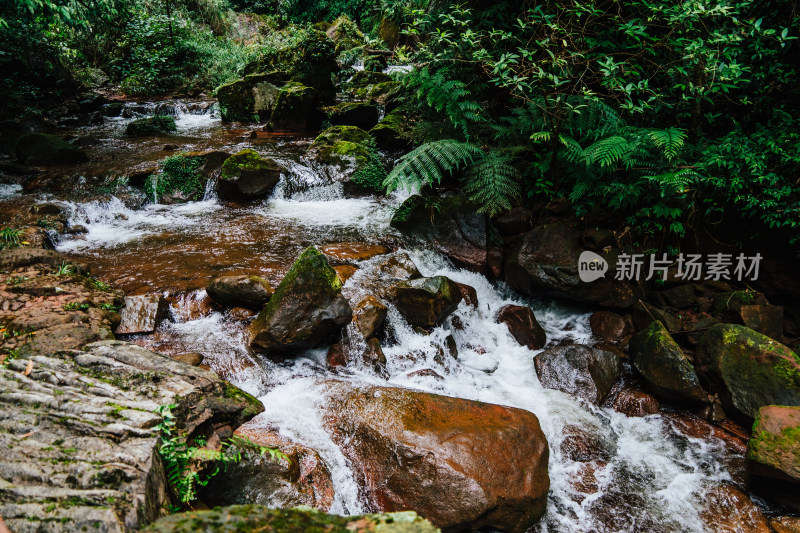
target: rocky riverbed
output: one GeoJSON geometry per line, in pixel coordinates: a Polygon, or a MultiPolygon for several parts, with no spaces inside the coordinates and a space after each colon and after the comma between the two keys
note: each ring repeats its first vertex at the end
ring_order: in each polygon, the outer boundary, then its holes
{"type": "Polygon", "coordinates": [[[684,283],[672,275],[661,286],[603,280],[587,285],[577,279],[578,254],[588,249],[613,257],[619,250],[612,228],[588,227],[554,206],[518,207],[490,220],[476,213],[457,194],[408,191],[381,196],[356,176],[368,159],[370,128],[388,162],[404,147],[391,114],[391,78],[367,71],[348,80],[361,107],[319,91],[308,115],[286,117],[283,101],[308,97],[297,81],[250,75],[220,93],[221,112],[213,101],[107,102],[92,125],[53,130],[70,143],[24,133],[23,122],[4,134],[4,145],[16,147],[0,166],[1,227],[20,230],[0,251],[1,444],[6,452],[0,463],[0,514],[11,531],[127,531],[140,529],[182,506],[161,455],[166,405],[179,436],[211,458],[194,465],[198,473],[214,469],[215,454],[237,450],[240,458],[212,477],[181,509],[194,512],[162,518],[150,531],[305,531],[321,521],[329,531],[651,531],[797,531],[799,370],[791,308],[773,304],[769,285],[756,290],[723,281],[684,283]],[[322,133],[299,131],[311,127],[322,107],[333,125],[322,133]],[[175,126],[160,132],[155,116],[170,116],[175,126]],[[221,121],[227,119],[261,120],[257,125],[221,121]],[[303,505],[317,510],[280,511],[303,505]]]}

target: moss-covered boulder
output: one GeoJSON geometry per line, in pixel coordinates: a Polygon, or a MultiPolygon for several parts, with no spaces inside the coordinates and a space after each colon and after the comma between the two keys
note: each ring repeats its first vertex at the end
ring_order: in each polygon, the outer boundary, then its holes
{"type": "Polygon", "coordinates": [[[143,187],[145,193],[150,200],[156,203],[170,204],[201,200],[204,196],[208,179],[200,171],[206,159],[200,155],[179,154],[168,158],[161,162],[158,171],[148,176],[145,181],[143,187]]]}
{"type": "Polygon", "coordinates": [[[726,408],[731,408],[749,418],[756,418],[759,408],[768,405],[800,406],[800,357],[789,348],[766,336],[743,326],[731,324],[719,324],[709,329],[701,338],[697,350],[697,356],[707,379],[710,383],[713,391],[718,393],[726,408]]]}
{"type": "Polygon", "coordinates": [[[399,24],[392,20],[384,17],[380,22],[376,31],[379,38],[385,43],[388,48],[393,49],[399,44],[401,33],[401,29],[399,24]]]}
{"type": "Polygon", "coordinates": [[[337,70],[335,43],[323,32],[313,28],[305,28],[291,24],[284,28],[269,32],[261,49],[262,51],[258,58],[245,67],[245,73],[250,74],[272,71],[286,72],[286,81],[296,82],[316,90],[322,102],[332,103],[335,97],[336,89],[331,78],[337,70]]]}
{"type": "Polygon", "coordinates": [[[361,103],[345,102],[325,109],[329,122],[335,126],[339,125],[354,126],[365,130],[369,130],[378,124],[379,115],[378,108],[374,105],[366,103],[361,103]]]}
{"type": "Polygon", "coordinates": [[[227,158],[222,166],[217,186],[218,195],[222,200],[243,201],[265,197],[271,194],[280,177],[283,168],[271,159],[262,158],[258,153],[251,149],[245,149],[227,158]]]}
{"type": "Polygon", "coordinates": [[[412,511],[344,517],[303,509],[271,509],[257,505],[240,505],[205,511],[198,511],[176,514],[162,519],[145,529],[144,533],[394,533],[439,533],[438,529],[412,511]]]}
{"type": "Polygon", "coordinates": [[[429,277],[396,283],[390,288],[391,299],[405,319],[412,325],[427,328],[431,328],[437,325],[456,309],[462,298],[461,290],[456,283],[444,276],[429,277]]]}
{"type": "Polygon", "coordinates": [[[240,275],[236,276],[223,276],[213,279],[206,288],[207,295],[216,303],[225,307],[242,307],[250,309],[259,310],[268,302],[273,293],[273,289],[268,281],[260,277],[252,275],[240,275]]]}
{"type": "Polygon", "coordinates": [[[702,403],[707,401],[707,394],[700,384],[698,377],[692,364],[661,322],[655,321],[642,331],[632,337],[630,343],[630,353],[631,361],[634,367],[653,389],[657,396],[669,401],[673,401],[693,403],[702,403]]]}
{"type": "Polygon", "coordinates": [[[177,130],[174,117],[165,115],[160,115],[134,120],[128,124],[125,131],[126,135],[135,136],[158,135],[173,132],[177,130]]]}
{"type": "Polygon", "coordinates": [[[256,122],[269,119],[276,102],[279,89],[284,83],[288,75],[281,72],[252,74],[221,86],[216,89],[216,95],[218,100],[222,121],[256,122]]]}
{"type": "Polygon", "coordinates": [[[352,320],[352,309],[341,293],[342,282],[323,254],[311,246],[300,255],[278,286],[269,302],[261,311],[250,327],[251,346],[254,350],[280,358],[332,341],[344,326],[352,320]]]}
{"type": "Polygon", "coordinates": [[[781,406],[771,405],[760,408],[754,424],[751,438],[748,444],[747,456],[750,470],[757,474],[780,479],[788,479],[800,484],[800,407],[794,406],[781,406]]]}
{"type": "Polygon", "coordinates": [[[388,62],[386,56],[382,54],[370,54],[365,57],[364,62],[364,70],[371,72],[383,72],[388,66],[388,62]]]}
{"type": "Polygon", "coordinates": [[[335,44],[335,51],[338,53],[362,46],[366,43],[365,37],[356,24],[346,15],[341,15],[326,29],[326,34],[335,44]]]}
{"type": "Polygon", "coordinates": [[[397,111],[389,113],[376,125],[369,132],[375,140],[378,147],[383,149],[396,150],[407,150],[412,148],[413,144],[410,139],[410,125],[408,119],[397,111]]]}
{"type": "Polygon", "coordinates": [[[89,161],[86,152],[54,135],[39,133],[32,133],[21,136],[17,141],[15,148],[17,158],[20,163],[27,165],[53,165],[75,163],[89,161]]]}
{"type": "Polygon", "coordinates": [[[374,192],[382,191],[382,181],[385,174],[371,144],[372,140],[368,132],[354,126],[333,126],[322,132],[315,140],[307,151],[307,157],[320,163],[325,166],[323,171],[331,182],[340,182],[345,184],[345,192],[351,194],[357,193],[359,189],[374,192]]]}
{"type": "Polygon", "coordinates": [[[315,89],[295,82],[289,82],[281,88],[277,95],[270,120],[270,128],[277,130],[304,131],[318,128],[322,119],[322,114],[317,110],[317,106],[320,101],[318,93],[315,89]]]}

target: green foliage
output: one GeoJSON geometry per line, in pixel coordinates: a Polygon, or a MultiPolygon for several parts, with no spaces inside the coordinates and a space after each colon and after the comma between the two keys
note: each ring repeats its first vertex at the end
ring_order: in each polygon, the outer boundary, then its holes
{"type": "Polygon", "coordinates": [[[53,274],[58,277],[69,276],[75,273],[75,269],[74,265],[64,262],[62,262],[56,269],[53,274]]]}
{"type": "Polygon", "coordinates": [[[491,216],[511,206],[511,201],[519,195],[519,187],[516,181],[517,173],[509,163],[508,158],[493,152],[486,153],[478,147],[469,143],[448,139],[424,144],[402,157],[383,182],[389,192],[398,188],[418,188],[424,185],[438,185],[455,172],[463,169],[463,177],[464,191],[469,199],[479,206],[479,212],[486,212],[491,216]]]}
{"type": "Polygon", "coordinates": [[[365,141],[360,144],[367,149],[367,158],[366,162],[362,163],[351,178],[351,182],[361,188],[374,193],[382,193],[384,189],[383,184],[387,174],[375,145],[375,141],[371,136],[365,141]]]}
{"type": "Polygon", "coordinates": [[[425,103],[430,108],[443,115],[462,134],[465,139],[469,141],[469,124],[480,120],[481,107],[478,103],[470,99],[471,95],[465,83],[455,79],[447,79],[444,72],[440,71],[432,75],[428,69],[423,68],[414,71],[403,79],[404,88],[411,90],[419,101],[425,103]]]}
{"type": "Polygon", "coordinates": [[[185,436],[178,431],[176,419],[172,411],[177,408],[176,404],[158,406],[156,413],[163,418],[155,428],[160,435],[159,453],[164,462],[167,478],[178,502],[185,505],[197,499],[197,489],[207,485],[212,478],[220,472],[220,467],[225,468],[231,464],[239,463],[242,459],[243,455],[239,448],[231,445],[236,444],[247,444],[250,448],[255,449],[263,456],[268,453],[272,460],[289,460],[286,456],[278,450],[262,447],[245,439],[233,439],[223,443],[223,450],[217,451],[204,448],[206,441],[196,437],[190,445],[185,436]]]}
{"type": "Polygon", "coordinates": [[[162,198],[179,190],[188,200],[201,200],[204,194],[206,185],[206,180],[197,170],[202,163],[202,158],[188,157],[180,154],[165,159],[161,164],[161,169],[159,173],[150,175],[145,181],[144,190],[147,196],[157,202],[162,198]]]}
{"type": "Polygon", "coordinates": [[[20,246],[22,242],[23,231],[21,229],[5,227],[5,228],[0,229],[0,249],[11,248],[15,248],[20,246]]]}

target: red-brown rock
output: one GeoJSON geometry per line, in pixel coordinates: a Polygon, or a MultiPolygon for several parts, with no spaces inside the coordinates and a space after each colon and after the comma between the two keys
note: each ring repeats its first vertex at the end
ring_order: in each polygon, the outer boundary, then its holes
{"type": "Polygon", "coordinates": [[[478,307],[478,299],[477,292],[475,288],[466,284],[455,282],[455,283],[459,288],[461,292],[463,300],[472,307],[478,307]]]}
{"type": "Polygon", "coordinates": [[[630,417],[641,417],[659,413],[660,409],[660,403],[654,396],[630,387],[622,389],[612,404],[613,409],[630,417]]]}
{"type": "Polygon", "coordinates": [[[520,306],[509,304],[501,308],[498,313],[498,321],[507,325],[511,334],[521,345],[526,346],[531,349],[541,349],[546,343],[546,335],[544,330],[536,319],[532,310],[528,307],[520,306]]]}
{"type": "Polygon", "coordinates": [[[590,316],[590,325],[594,336],[607,342],[617,342],[621,340],[627,332],[627,325],[626,321],[623,317],[616,313],[601,310],[594,313],[590,316]]]}
{"type": "Polygon", "coordinates": [[[705,523],[710,531],[717,533],[772,533],[767,519],[760,510],[752,501],[749,496],[731,484],[723,484],[713,488],[705,494],[706,502],[705,508],[701,513],[701,518],[705,523]]]}
{"type": "Polygon", "coordinates": [[[367,498],[379,511],[414,510],[442,528],[448,530],[498,529],[511,532],[523,532],[539,520],[546,508],[549,479],[547,468],[548,446],[535,415],[525,410],[397,388],[383,387],[356,388],[341,382],[328,382],[329,410],[325,420],[334,440],[351,462],[364,487],[367,498]]]}

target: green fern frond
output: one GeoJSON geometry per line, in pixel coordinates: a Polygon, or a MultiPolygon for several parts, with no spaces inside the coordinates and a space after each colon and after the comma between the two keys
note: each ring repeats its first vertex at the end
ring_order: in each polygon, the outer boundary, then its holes
{"type": "Polygon", "coordinates": [[[483,155],[481,149],[472,144],[451,139],[446,139],[427,143],[404,155],[384,180],[384,185],[388,192],[401,188],[415,188],[427,184],[439,184],[445,175],[453,171],[464,167],[483,155]]]}
{"type": "Polygon", "coordinates": [[[627,162],[634,151],[635,146],[624,137],[616,135],[599,140],[594,143],[584,151],[584,158],[588,165],[599,164],[601,168],[610,166],[622,161],[623,163],[627,162]]]}
{"type": "Polygon", "coordinates": [[[531,135],[530,138],[534,143],[547,142],[551,139],[552,133],[548,131],[542,131],[540,132],[536,132],[531,135]]]}
{"type": "Polygon", "coordinates": [[[651,130],[648,135],[657,147],[662,149],[664,154],[668,160],[672,160],[679,152],[683,148],[687,135],[682,129],[671,127],[664,130],[651,130]]]}
{"type": "Polygon", "coordinates": [[[453,126],[462,132],[465,138],[469,138],[469,123],[482,120],[482,108],[477,102],[470,100],[471,94],[465,83],[459,80],[447,79],[441,70],[432,76],[426,68],[416,70],[411,74],[405,77],[403,81],[404,85],[415,93],[418,101],[425,102],[428,107],[439,113],[443,113],[453,126]]]}
{"type": "Polygon", "coordinates": [[[576,163],[584,157],[584,150],[574,138],[564,135],[559,135],[559,141],[564,146],[563,155],[568,162],[572,163],[576,163]]]}
{"type": "Polygon", "coordinates": [[[494,152],[491,152],[467,167],[464,177],[465,181],[464,190],[470,200],[479,206],[478,211],[493,216],[504,210],[511,208],[513,200],[519,197],[520,189],[517,180],[517,172],[511,164],[508,158],[494,152]]]}

